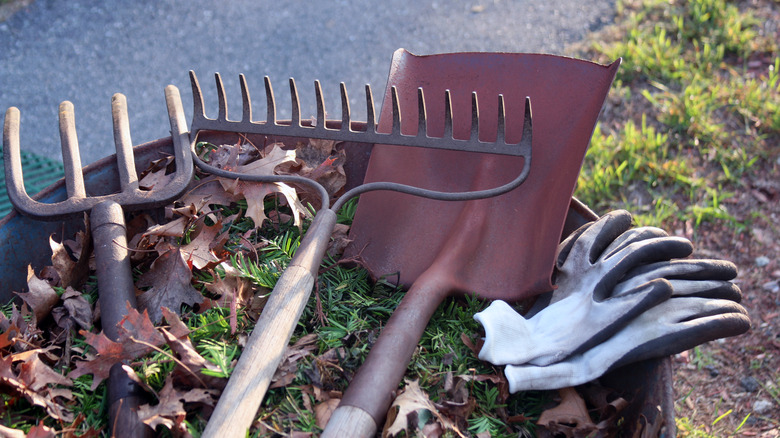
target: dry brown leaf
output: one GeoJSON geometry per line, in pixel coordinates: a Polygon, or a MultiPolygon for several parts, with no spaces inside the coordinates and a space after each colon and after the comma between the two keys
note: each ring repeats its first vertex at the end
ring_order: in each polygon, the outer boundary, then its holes
{"type": "Polygon", "coordinates": [[[446,430],[452,430],[460,436],[464,436],[454,424],[445,417],[441,415],[426,393],[420,387],[417,380],[407,383],[402,393],[396,397],[387,414],[387,418],[382,433],[383,438],[393,437],[403,431],[408,437],[410,432],[417,429],[417,424],[409,424],[409,419],[417,420],[417,410],[426,410],[430,412],[432,417],[436,419],[442,426],[446,430]]]}
{"type": "Polygon", "coordinates": [[[173,156],[168,156],[166,157],[152,161],[147,169],[141,173],[139,181],[139,187],[143,190],[151,190],[157,186],[164,186],[171,182],[175,175],[171,168],[175,160],[173,156]],[[172,172],[168,173],[169,169],[172,172]]]}
{"type": "Polygon", "coordinates": [[[320,428],[324,429],[331,417],[333,413],[338,406],[341,400],[339,399],[333,398],[326,401],[317,404],[314,408],[316,424],[320,428]]]}
{"type": "MultiPolygon", "coordinates": [[[[346,152],[342,149],[336,149],[337,142],[331,140],[311,139],[306,143],[300,143],[295,147],[296,163],[292,164],[288,163],[282,165],[277,168],[277,173],[299,175],[316,181],[324,187],[330,196],[334,196],[341,191],[346,184],[346,174],[343,168],[346,158],[346,152]]],[[[302,198],[312,203],[319,198],[316,193],[308,193],[307,188],[302,188],[302,198]]]]}
{"type": "Polygon", "coordinates": [[[339,259],[347,246],[351,241],[348,237],[350,226],[345,224],[335,224],[333,232],[331,234],[331,239],[328,244],[327,253],[329,256],[335,260],[339,259]]]}
{"type": "Polygon", "coordinates": [[[87,343],[97,350],[97,356],[86,361],[75,361],[76,368],[67,375],[71,378],[76,378],[85,374],[93,374],[92,389],[96,388],[100,382],[108,377],[110,369],[114,364],[127,360],[133,360],[146,354],[165,343],[165,339],[153,325],[147,312],[140,313],[128,305],[128,313],[118,326],[119,338],[117,342],[111,340],[102,332],[98,335],[83,330],[79,332],[84,336],[87,343]]]}
{"type": "Polygon", "coordinates": [[[93,313],[91,306],[81,293],[68,287],[61,297],[62,305],[57,307],[52,310],[52,314],[58,326],[64,330],[68,330],[76,324],[83,329],[89,329],[92,324],[93,313]]]}
{"type": "Polygon", "coordinates": [[[311,354],[317,347],[317,334],[313,333],[302,337],[291,346],[286,347],[283,359],[272,378],[270,388],[277,388],[289,385],[295,377],[297,371],[298,363],[301,359],[311,354]]]}
{"type": "Polygon", "coordinates": [[[54,385],[73,386],[73,381],[57,372],[40,360],[40,355],[44,351],[36,349],[34,354],[28,356],[20,366],[19,381],[23,383],[31,390],[37,392],[50,385],[54,385]]]}
{"type": "Polygon", "coordinates": [[[26,438],[27,434],[24,431],[7,427],[0,424],[0,436],[7,438],[26,438]]]}
{"type": "Polygon", "coordinates": [[[186,229],[189,224],[191,219],[185,216],[182,216],[167,223],[159,225],[155,225],[148,229],[143,235],[148,236],[176,237],[179,238],[183,236],[186,229]]]}
{"type": "Polygon", "coordinates": [[[53,266],[60,278],[60,287],[67,287],[72,285],[72,277],[75,273],[76,262],[71,258],[63,244],[55,241],[53,235],[49,237],[49,241],[52,252],[51,260],[53,266]]]}
{"type": "Polygon", "coordinates": [[[28,293],[16,293],[29,307],[32,311],[34,316],[34,325],[38,325],[44,318],[50,314],[52,310],[59,300],[59,297],[52,287],[45,281],[37,278],[31,266],[28,266],[28,293]]]}
{"type": "Polygon", "coordinates": [[[208,213],[211,211],[207,204],[229,205],[239,200],[239,197],[227,192],[223,187],[220,181],[215,176],[208,176],[200,180],[193,182],[194,186],[179,198],[180,201],[186,204],[195,204],[202,213],[208,213]]]}
{"type": "Polygon", "coordinates": [[[176,436],[189,436],[184,420],[186,416],[186,411],[184,407],[184,403],[212,403],[212,394],[209,390],[201,389],[195,389],[184,391],[175,389],[171,379],[167,379],[163,388],[159,394],[159,403],[155,405],[144,404],[138,408],[138,412],[139,418],[153,429],[161,425],[173,431],[176,436]]]}
{"type": "MultiPolygon", "coordinates": [[[[227,379],[205,374],[201,371],[205,370],[216,372],[222,371],[218,367],[205,359],[196,351],[190,340],[186,335],[182,336],[178,336],[163,328],[159,328],[160,331],[168,344],[179,359],[176,363],[173,373],[174,378],[177,382],[189,387],[196,387],[221,390],[227,384],[227,379]]],[[[176,315],[169,311],[166,315],[166,320],[169,321],[176,315]]],[[[176,331],[172,326],[172,332],[176,331]]],[[[187,330],[185,325],[183,330],[187,330]]]]}
{"type": "Polygon", "coordinates": [[[152,264],[149,270],[140,277],[136,283],[137,287],[152,287],[138,297],[138,308],[147,310],[152,321],[158,324],[162,319],[162,308],[164,307],[172,310],[178,314],[183,303],[191,306],[203,302],[203,295],[191,285],[192,273],[182,258],[180,250],[176,248],[167,251],[160,255],[152,264]]]}
{"type": "Polygon", "coordinates": [[[185,261],[191,262],[194,267],[198,269],[204,269],[216,265],[219,261],[212,251],[212,245],[216,242],[216,238],[222,228],[222,222],[218,221],[213,226],[206,226],[203,222],[199,222],[192,236],[190,243],[181,247],[181,254],[185,261]]]}
{"type": "MultiPolygon", "coordinates": [[[[69,392],[51,393],[49,387],[44,385],[40,391],[33,390],[26,382],[22,380],[21,376],[17,376],[11,364],[16,360],[11,357],[4,357],[0,356],[0,391],[12,397],[23,397],[30,403],[45,409],[48,415],[55,419],[69,422],[73,420],[73,414],[64,406],[57,402],[56,398],[65,395],[69,395],[69,392]]],[[[38,376],[30,376],[29,370],[24,377],[27,379],[34,379],[38,376]]],[[[48,378],[43,376],[41,382],[48,378]]]]}
{"type": "MultiPolygon", "coordinates": [[[[218,178],[224,189],[231,194],[242,197],[247,200],[247,216],[253,219],[256,227],[260,227],[266,218],[264,210],[264,198],[273,193],[281,193],[293,212],[295,226],[300,226],[301,217],[311,216],[298,198],[297,194],[293,188],[283,183],[262,183],[233,180],[225,178],[218,178]]],[[[245,165],[236,166],[236,171],[250,175],[273,175],[276,167],[283,163],[295,162],[295,151],[288,151],[281,148],[280,143],[274,145],[264,158],[245,165]]]]}
{"type": "Polygon", "coordinates": [[[230,264],[222,263],[226,274],[224,279],[212,272],[213,282],[206,284],[206,288],[211,292],[220,297],[212,302],[221,307],[228,307],[230,311],[229,321],[232,335],[237,331],[237,314],[238,308],[246,306],[253,299],[253,292],[250,280],[240,276],[230,264]]]}
{"type": "Polygon", "coordinates": [[[596,426],[591,420],[584,401],[574,388],[569,388],[559,389],[561,400],[559,405],[553,408],[545,410],[541,415],[537,423],[540,426],[550,431],[553,435],[562,434],[568,438],[574,438],[585,437],[589,434],[597,430],[596,426]]]}

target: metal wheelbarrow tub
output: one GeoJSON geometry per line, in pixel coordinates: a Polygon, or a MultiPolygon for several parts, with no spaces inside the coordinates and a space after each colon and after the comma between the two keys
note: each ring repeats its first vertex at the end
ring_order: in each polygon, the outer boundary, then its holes
{"type": "MultiPolygon", "coordinates": [[[[82,218],[73,218],[55,222],[46,222],[30,219],[14,211],[0,220],[0,302],[5,303],[15,297],[13,293],[26,291],[26,269],[29,264],[37,271],[51,263],[51,250],[48,244],[48,237],[53,234],[58,240],[72,236],[84,226],[82,218]]],[[[631,437],[635,431],[649,428],[652,424],[665,424],[664,436],[674,436],[675,432],[671,362],[669,358],[650,360],[625,366],[610,373],[601,379],[604,385],[615,389],[631,403],[622,414],[624,418],[621,434],[631,437]]],[[[118,176],[115,156],[110,156],[84,167],[84,178],[87,192],[93,194],[109,193],[118,189],[118,176]]],[[[353,144],[347,147],[347,162],[345,166],[348,188],[362,183],[373,144],[353,144]]],[[[170,136],[136,146],[134,150],[137,169],[145,169],[152,161],[174,152],[170,136]]],[[[595,214],[583,204],[573,198],[568,210],[563,232],[564,237],[582,224],[596,218],[595,214]]],[[[67,198],[64,181],[60,180],[41,191],[34,198],[42,202],[55,202],[67,198]]],[[[217,144],[235,142],[237,138],[234,134],[209,132],[200,134],[203,139],[217,144]]],[[[302,139],[281,138],[268,138],[293,145],[302,139]]],[[[250,141],[262,144],[263,138],[249,136],[250,141]]],[[[154,215],[163,213],[160,208],[146,212],[154,215]]],[[[338,126],[340,121],[331,121],[329,125],[338,126]]]]}

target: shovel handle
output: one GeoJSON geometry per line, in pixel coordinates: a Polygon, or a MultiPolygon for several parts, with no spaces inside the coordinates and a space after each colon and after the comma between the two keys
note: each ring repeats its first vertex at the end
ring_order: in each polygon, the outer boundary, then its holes
{"type": "Polygon", "coordinates": [[[351,382],[339,405],[332,415],[321,437],[325,438],[356,437],[373,437],[384,419],[415,350],[430,319],[449,290],[438,276],[425,274],[419,277],[405,296],[385,326],[363,365],[351,382]]]}
{"type": "Polygon", "coordinates": [[[283,357],[286,348],[311,293],[319,268],[336,221],[336,214],[331,210],[320,210],[316,215],[294,257],[277,282],[259,318],[206,427],[202,436],[222,438],[245,436],[255,417],[270,383],[271,379],[283,357]]]}

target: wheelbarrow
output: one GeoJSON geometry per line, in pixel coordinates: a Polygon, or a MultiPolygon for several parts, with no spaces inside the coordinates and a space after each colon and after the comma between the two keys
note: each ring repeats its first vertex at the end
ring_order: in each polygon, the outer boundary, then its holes
{"type": "MultiPolygon", "coordinates": [[[[0,295],[0,299],[7,301],[12,296],[11,291],[23,291],[25,283],[24,273],[28,264],[38,268],[49,264],[51,254],[46,239],[50,234],[58,235],[64,230],[64,236],[70,236],[83,225],[80,220],[66,220],[62,222],[44,223],[29,220],[13,212],[0,222],[0,246],[3,255],[0,275],[3,285],[0,295]]],[[[674,428],[670,361],[666,359],[642,362],[614,371],[603,380],[613,387],[620,388],[623,395],[632,402],[625,414],[625,432],[630,433],[644,423],[655,423],[660,417],[666,424],[667,432],[674,428]]],[[[109,157],[84,168],[85,185],[90,193],[113,192],[119,179],[114,164],[116,157],[109,157]]],[[[362,183],[373,145],[364,143],[346,144],[348,186],[353,187],[362,183]]],[[[135,147],[135,160],[137,168],[145,168],[151,161],[172,150],[172,142],[168,137],[135,147]]],[[[576,200],[572,199],[567,212],[561,239],[582,224],[596,218],[595,214],[576,200]]],[[[45,203],[66,199],[64,184],[61,180],[39,193],[35,198],[45,203]]],[[[201,133],[200,139],[218,144],[224,134],[217,132],[201,133]]],[[[273,138],[269,141],[283,141],[293,146],[297,139],[283,138],[273,138]]],[[[250,135],[250,140],[259,144],[263,142],[262,136],[253,139],[250,135]]],[[[329,126],[339,126],[340,121],[328,121],[329,126]]],[[[358,131],[365,128],[358,123],[352,122],[358,131]]],[[[160,214],[159,210],[150,213],[160,214]]]]}

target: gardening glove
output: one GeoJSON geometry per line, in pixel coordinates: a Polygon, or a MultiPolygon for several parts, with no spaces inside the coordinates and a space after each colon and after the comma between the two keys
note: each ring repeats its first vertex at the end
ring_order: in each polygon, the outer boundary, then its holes
{"type": "MultiPolygon", "coordinates": [[[[699,293],[694,293],[689,296],[676,296],[646,311],[613,336],[604,342],[580,354],[571,356],[560,362],[545,366],[528,365],[506,365],[505,372],[512,393],[519,391],[553,389],[579,385],[594,380],[610,370],[633,362],[676,354],[708,341],[741,334],[750,329],[750,320],[744,308],[732,300],[694,296],[699,293]]],[[[693,285],[689,285],[690,291],[697,288],[693,285]]]]}
{"type": "Polygon", "coordinates": [[[737,275],[737,267],[733,263],[723,260],[707,260],[687,259],[658,262],[635,268],[627,273],[625,279],[614,288],[613,295],[620,295],[631,291],[638,285],[643,284],[656,278],[664,278],[672,284],[673,290],[673,296],[692,296],[731,300],[737,302],[741,302],[741,292],[737,285],[731,282],[737,275]]]}
{"type": "Polygon", "coordinates": [[[663,278],[632,285],[623,294],[612,296],[612,290],[628,271],[639,266],[668,259],[688,256],[692,251],[692,245],[685,239],[669,236],[657,229],[630,231],[631,217],[627,211],[619,210],[607,214],[595,222],[582,227],[560,245],[556,263],[557,273],[555,295],[561,297],[541,312],[526,320],[504,302],[497,301],[474,317],[485,327],[486,337],[479,358],[497,365],[530,363],[541,366],[560,361],[573,354],[585,351],[605,340],[646,310],[668,299],[672,292],[672,285],[663,278]]]}

